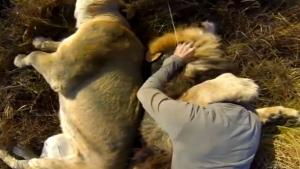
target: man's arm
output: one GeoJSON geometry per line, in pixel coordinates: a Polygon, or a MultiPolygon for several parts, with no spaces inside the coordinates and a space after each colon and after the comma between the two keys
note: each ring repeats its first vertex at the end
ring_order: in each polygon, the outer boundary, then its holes
{"type": "Polygon", "coordinates": [[[138,92],[138,97],[140,101],[145,109],[154,119],[160,126],[164,130],[172,137],[175,137],[181,129],[184,124],[194,117],[196,113],[202,109],[198,106],[188,103],[172,99],[167,96],[161,91],[162,87],[173,75],[176,71],[182,67],[185,63],[183,59],[177,56],[172,56],[164,63],[169,63],[163,66],[154,74],[147,80],[138,92]]]}

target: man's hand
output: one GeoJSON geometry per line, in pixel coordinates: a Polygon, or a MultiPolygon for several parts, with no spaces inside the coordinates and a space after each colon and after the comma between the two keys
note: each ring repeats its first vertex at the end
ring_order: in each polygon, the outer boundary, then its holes
{"type": "Polygon", "coordinates": [[[193,43],[191,41],[190,43],[186,43],[180,44],[176,47],[174,54],[176,56],[182,59],[187,62],[191,60],[191,59],[194,55],[195,49],[197,48],[193,47],[193,43]]]}

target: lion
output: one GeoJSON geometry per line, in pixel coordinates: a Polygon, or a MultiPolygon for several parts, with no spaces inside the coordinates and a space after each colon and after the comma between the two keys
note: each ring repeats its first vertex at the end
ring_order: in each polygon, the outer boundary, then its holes
{"type": "MultiPolygon", "coordinates": [[[[219,102],[230,102],[244,105],[245,102],[250,102],[256,99],[259,94],[259,87],[253,80],[246,78],[240,78],[230,73],[223,73],[227,71],[232,71],[235,67],[226,59],[222,57],[222,51],[220,48],[220,38],[216,35],[214,23],[209,22],[204,22],[202,27],[194,27],[178,28],[175,35],[173,32],[167,33],[162,36],[155,39],[150,43],[146,60],[152,63],[153,72],[160,68],[164,60],[172,54],[178,43],[187,42],[194,42],[196,49],[194,56],[196,60],[186,65],[180,73],[167,83],[163,91],[169,96],[173,98],[192,103],[205,107],[209,104],[219,102]],[[210,93],[214,93],[212,96],[210,93]]],[[[145,113],[145,115],[140,128],[143,144],[142,148],[136,152],[131,168],[136,169],[170,169],[172,156],[172,144],[169,137],[156,123],[149,114],[145,113]]],[[[285,116],[299,118],[299,111],[294,109],[281,106],[268,107],[255,110],[263,124],[268,122],[281,116],[285,116]]]]}
{"type": "Polygon", "coordinates": [[[18,67],[31,66],[41,74],[53,90],[59,94],[59,114],[62,133],[48,139],[45,144],[41,158],[22,160],[17,160],[3,150],[0,151],[0,157],[10,168],[28,169],[123,169],[127,167],[140,119],[139,104],[135,94],[142,82],[141,66],[144,55],[144,48],[141,42],[131,30],[126,20],[120,13],[118,0],[76,0],[75,14],[77,31],[72,35],[61,42],[55,42],[39,38],[33,40],[33,45],[40,50],[51,52],[34,51],[28,55],[18,55],[13,62],[18,67]]]}

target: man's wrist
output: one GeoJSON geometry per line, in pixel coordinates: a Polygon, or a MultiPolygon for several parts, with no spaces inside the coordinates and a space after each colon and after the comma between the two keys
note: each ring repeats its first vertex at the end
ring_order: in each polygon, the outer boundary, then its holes
{"type": "Polygon", "coordinates": [[[174,61],[179,62],[185,64],[186,64],[185,58],[184,60],[183,58],[178,56],[179,55],[172,55],[171,57],[174,61]]]}
{"type": "Polygon", "coordinates": [[[182,58],[175,55],[171,55],[171,56],[164,60],[163,65],[162,67],[167,65],[171,63],[175,63],[177,65],[181,65],[181,66],[187,63],[182,58]]]}

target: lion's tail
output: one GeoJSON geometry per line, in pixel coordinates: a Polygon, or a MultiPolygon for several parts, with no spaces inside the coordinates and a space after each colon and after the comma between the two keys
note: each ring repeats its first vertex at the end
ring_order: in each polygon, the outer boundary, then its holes
{"type": "Polygon", "coordinates": [[[31,168],[28,163],[28,160],[18,160],[9,154],[7,151],[0,149],[0,159],[7,164],[10,168],[25,169],[31,169],[31,168]]]}

